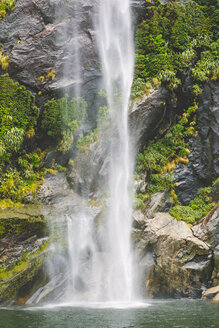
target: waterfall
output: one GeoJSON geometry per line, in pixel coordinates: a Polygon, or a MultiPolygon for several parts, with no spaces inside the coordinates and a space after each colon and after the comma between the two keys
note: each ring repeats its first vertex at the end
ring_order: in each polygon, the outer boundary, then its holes
{"type": "Polygon", "coordinates": [[[128,125],[128,106],[133,76],[133,54],[134,54],[129,0],[102,0],[99,8],[98,33],[98,46],[100,54],[108,104],[111,120],[112,137],[110,149],[110,167],[109,176],[110,204],[107,217],[108,235],[107,243],[111,253],[109,258],[112,268],[107,279],[108,281],[108,296],[110,300],[117,301],[131,301],[133,296],[133,263],[131,247],[132,204],[131,197],[132,188],[131,185],[131,177],[133,173],[133,166],[131,153],[130,140],[128,125]]]}
{"type": "MultiPolygon", "coordinates": [[[[102,210],[101,227],[97,227],[96,213],[89,208],[87,195],[78,198],[77,206],[72,206],[73,210],[69,210],[60,217],[53,220],[58,225],[54,231],[59,230],[66,241],[63,250],[59,251],[61,246],[54,245],[54,251],[60,256],[53,256],[49,266],[51,281],[31,298],[31,303],[43,299],[56,286],[57,291],[52,293],[52,298],[58,302],[72,304],[91,304],[95,303],[113,304],[130,304],[134,302],[136,286],[134,282],[134,264],[131,240],[132,218],[132,203],[133,189],[132,185],[133,167],[133,153],[131,148],[128,124],[128,106],[133,76],[134,58],[134,51],[130,7],[130,0],[98,0],[95,21],[97,45],[99,53],[110,118],[110,128],[108,128],[108,135],[109,161],[106,188],[105,205],[106,211],[102,210]]],[[[77,80],[81,80],[80,69],[80,53],[78,49],[73,49],[74,58],[72,70],[77,80]]],[[[79,47],[77,21],[73,24],[75,47],[79,47]]],[[[74,10],[76,17],[79,12],[77,2],[73,1],[74,10]]],[[[74,88],[74,94],[80,97],[80,88],[74,88]]]]}

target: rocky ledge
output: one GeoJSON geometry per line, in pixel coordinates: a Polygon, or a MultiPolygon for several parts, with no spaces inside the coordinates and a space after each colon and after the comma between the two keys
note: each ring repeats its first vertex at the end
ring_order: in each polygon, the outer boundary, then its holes
{"type": "MultiPolygon", "coordinates": [[[[153,198],[144,214],[139,211],[135,212],[135,216],[133,237],[141,259],[140,264],[140,270],[144,276],[144,281],[147,287],[147,294],[156,297],[201,297],[203,291],[212,286],[218,285],[219,277],[218,245],[219,229],[219,208],[217,204],[211,213],[200,222],[193,227],[182,221],[178,221],[165,212],[157,212],[163,210],[161,202],[155,202],[153,198]]],[[[160,195],[155,195],[160,199],[160,195]]]]}
{"type": "MultiPolygon", "coordinates": [[[[29,289],[33,287],[32,283],[39,274],[44,261],[47,247],[49,244],[48,231],[45,223],[44,216],[48,214],[48,208],[35,205],[27,205],[17,209],[0,210],[0,302],[9,303],[15,302],[20,303],[24,303],[28,296],[29,289]]],[[[39,279],[36,283],[39,284],[39,279]]]]}

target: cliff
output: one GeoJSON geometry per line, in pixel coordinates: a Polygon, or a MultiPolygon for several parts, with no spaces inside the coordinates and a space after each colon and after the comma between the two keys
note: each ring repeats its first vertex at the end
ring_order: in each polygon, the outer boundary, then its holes
{"type": "MultiPolygon", "coordinates": [[[[49,246],[53,240],[59,239],[59,224],[52,233],[47,230],[46,218],[53,216],[58,220],[59,214],[77,210],[82,196],[87,198],[86,211],[92,212],[99,227],[104,209],[102,202],[109,163],[108,154],[108,139],[114,136],[109,135],[106,102],[102,88],[101,74],[93,23],[94,1],[84,0],[79,2],[79,16],[68,1],[41,0],[35,1],[17,0],[14,8],[9,8],[0,19],[0,80],[0,198],[0,251],[1,301],[8,303],[26,303],[39,288],[48,283],[49,279],[44,264],[54,255],[49,246]],[[79,44],[81,72],[80,80],[76,79],[71,62],[75,60],[75,43],[79,44]],[[80,101],[72,99],[76,87],[82,90],[80,101]],[[79,29],[76,37],[72,28],[74,19],[78,22],[79,29]]],[[[201,297],[203,289],[218,285],[219,273],[218,265],[219,261],[218,239],[219,229],[218,197],[219,155],[219,132],[218,47],[215,10],[216,2],[203,6],[203,1],[180,2],[176,1],[132,1],[136,36],[136,66],[130,106],[129,121],[132,139],[137,151],[135,180],[136,194],[133,229],[133,241],[139,256],[139,266],[146,295],[157,297],[201,297]]],[[[63,275],[57,278],[57,290],[62,290],[65,273],[63,269],[63,275]]]]}

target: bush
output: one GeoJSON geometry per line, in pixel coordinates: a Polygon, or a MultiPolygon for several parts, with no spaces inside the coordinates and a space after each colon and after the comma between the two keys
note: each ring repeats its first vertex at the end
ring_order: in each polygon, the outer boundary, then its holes
{"type": "Polygon", "coordinates": [[[12,9],[16,2],[16,0],[0,0],[0,19],[4,17],[5,17],[7,10],[8,12],[11,8],[12,9]]]}
{"type": "Polygon", "coordinates": [[[180,78],[185,69],[192,67],[194,79],[200,82],[205,82],[211,78],[218,79],[218,55],[214,54],[213,48],[217,42],[216,34],[214,28],[218,19],[214,13],[218,13],[217,0],[208,1],[211,7],[204,6],[203,1],[188,1],[184,4],[180,1],[171,0],[163,4],[157,1],[148,8],[144,19],[138,27],[136,34],[136,44],[137,48],[136,53],[135,79],[141,79],[145,82],[150,81],[155,77],[163,77],[163,80],[169,88],[173,89],[177,88],[180,83],[180,78]],[[167,72],[171,73],[168,76],[167,72]]]}
{"type": "Polygon", "coordinates": [[[53,99],[49,100],[44,106],[42,117],[42,122],[41,126],[43,130],[57,142],[58,142],[58,149],[65,152],[65,151],[69,150],[72,144],[75,131],[79,128],[83,121],[86,117],[86,111],[87,105],[85,101],[81,98],[76,99],[76,98],[69,99],[67,95],[66,96],[57,100],[53,99]]]}
{"type": "Polygon", "coordinates": [[[22,129],[25,131],[30,127],[34,127],[36,125],[39,114],[39,109],[35,105],[35,99],[31,92],[27,90],[24,86],[20,86],[18,83],[14,83],[7,73],[6,75],[0,75],[0,136],[4,135],[9,130],[13,128],[17,128],[22,129]]]}
{"type": "Polygon", "coordinates": [[[210,187],[206,187],[208,188],[203,188],[199,190],[198,195],[191,201],[190,202],[188,206],[183,206],[179,205],[175,206],[170,210],[170,214],[174,217],[179,220],[182,220],[188,223],[194,223],[198,220],[204,216],[211,210],[214,205],[215,204],[211,202],[211,198],[210,195],[212,188],[210,187]]]}

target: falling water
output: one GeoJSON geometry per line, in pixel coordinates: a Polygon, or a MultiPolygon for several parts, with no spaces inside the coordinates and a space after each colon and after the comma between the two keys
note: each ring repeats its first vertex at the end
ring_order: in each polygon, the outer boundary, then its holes
{"type": "Polygon", "coordinates": [[[133,44],[130,11],[130,0],[103,0],[100,4],[99,13],[98,36],[98,43],[101,59],[109,109],[111,118],[111,124],[114,137],[112,138],[111,142],[109,182],[110,194],[110,204],[107,218],[108,230],[108,246],[110,250],[110,255],[111,269],[108,275],[108,296],[110,300],[117,301],[130,302],[133,297],[133,263],[130,238],[131,234],[132,216],[132,204],[130,195],[132,190],[130,181],[133,167],[132,162],[129,132],[128,127],[128,105],[133,76],[133,44]]]}
{"type": "MultiPolygon", "coordinates": [[[[67,230],[66,234],[67,246],[67,253],[55,247],[55,252],[64,253],[53,261],[50,270],[53,280],[57,277],[56,281],[47,285],[31,299],[39,300],[44,297],[54,284],[62,286],[55,298],[60,302],[79,303],[130,304],[135,301],[135,293],[136,287],[134,283],[133,254],[131,244],[132,212],[132,188],[133,162],[128,125],[128,106],[133,74],[134,54],[129,0],[98,0],[98,5],[96,25],[97,43],[102,66],[102,70],[106,92],[111,124],[110,128],[109,165],[107,190],[106,213],[101,220],[101,227],[97,227],[96,215],[89,206],[83,204],[83,198],[79,205],[74,211],[64,215],[58,220],[66,223],[67,230]],[[62,272],[60,276],[60,267],[62,272]]],[[[74,49],[75,61],[71,64],[76,67],[76,78],[80,79],[80,67],[79,50],[74,49]]],[[[74,29],[77,38],[77,29],[75,24],[74,29]]],[[[80,89],[76,89],[75,93],[77,96],[80,89]]],[[[75,7],[77,1],[72,1],[75,7]]]]}

